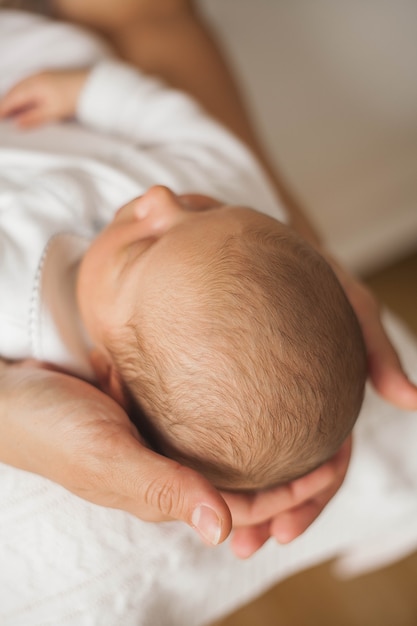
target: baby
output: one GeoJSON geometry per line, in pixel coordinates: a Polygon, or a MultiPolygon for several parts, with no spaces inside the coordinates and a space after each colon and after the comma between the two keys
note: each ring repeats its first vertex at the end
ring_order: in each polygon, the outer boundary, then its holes
{"type": "MultiPolygon", "coordinates": [[[[68,296],[65,313],[79,316],[82,340],[89,352],[94,376],[102,388],[123,405],[151,447],[204,473],[218,488],[234,490],[259,490],[297,478],[325,462],[336,452],[352,429],[360,409],[366,375],[365,350],[357,320],[333,272],[323,258],[281,221],[246,206],[237,206],[203,195],[176,193],[164,185],[151,186],[147,192],[125,204],[91,243],[69,263],[63,278],[68,296]]],[[[4,97],[0,105],[0,116],[13,116],[22,128],[77,116],[88,91],[94,89],[94,70],[48,72],[23,80],[4,97]]],[[[58,260],[70,237],[67,232],[48,243],[47,254],[58,260]]],[[[40,282],[44,281],[52,260],[40,260],[40,282]]],[[[111,83],[107,98],[113,98],[111,83]]],[[[191,131],[189,141],[197,141],[191,131]]]]}

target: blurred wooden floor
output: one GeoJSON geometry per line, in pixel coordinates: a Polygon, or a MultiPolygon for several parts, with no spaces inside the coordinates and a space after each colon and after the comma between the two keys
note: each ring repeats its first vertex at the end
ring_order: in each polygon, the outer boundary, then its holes
{"type": "MultiPolygon", "coordinates": [[[[226,619],[216,623],[217,626],[417,626],[417,552],[406,559],[392,566],[371,574],[347,581],[341,581],[332,575],[331,564],[324,564],[292,577],[274,587],[261,597],[226,619]]],[[[368,284],[383,302],[404,319],[417,335],[417,253],[367,279],[368,284]]]]}

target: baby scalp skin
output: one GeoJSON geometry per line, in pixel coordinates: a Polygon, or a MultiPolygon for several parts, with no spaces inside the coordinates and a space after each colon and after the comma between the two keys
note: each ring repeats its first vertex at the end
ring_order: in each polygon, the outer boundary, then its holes
{"type": "Polygon", "coordinates": [[[227,206],[205,196],[177,196],[165,187],[154,187],[141,197],[123,207],[87,253],[80,270],[78,296],[83,318],[95,345],[95,370],[106,389],[131,412],[155,449],[201,471],[218,486],[227,489],[259,489],[291,480],[312,470],[334,454],[352,429],[361,405],[366,374],[364,346],[356,318],[334,274],[322,257],[282,223],[248,208],[227,206]]]}

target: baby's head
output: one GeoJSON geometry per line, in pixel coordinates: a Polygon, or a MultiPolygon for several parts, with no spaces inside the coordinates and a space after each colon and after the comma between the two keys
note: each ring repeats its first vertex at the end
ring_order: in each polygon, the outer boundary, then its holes
{"type": "Polygon", "coordinates": [[[304,475],[333,456],[351,430],[361,407],[366,371],[364,345],[356,318],[333,272],[321,256],[283,224],[250,209],[226,206],[203,196],[176,196],[164,187],[156,187],[121,209],[112,224],[94,242],[81,265],[78,294],[82,317],[97,349],[94,360],[99,379],[111,394],[139,417],[139,427],[154,448],[204,473],[216,486],[226,489],[262,489],[304,475]]]}

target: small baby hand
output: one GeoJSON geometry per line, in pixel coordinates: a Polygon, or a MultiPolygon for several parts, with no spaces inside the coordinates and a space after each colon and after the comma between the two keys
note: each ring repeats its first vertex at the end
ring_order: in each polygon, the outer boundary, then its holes
{"type": "Polygon", "coordinates": [[[68,70],[66,71],[49,71],[40,73],[22,80],[11,89],[0,101],[0,118],[12,116],[20,128],[31,128],[49,122],[71,118],[75,115],[78,98],[89,72],[88,70],[68,70]]]}

